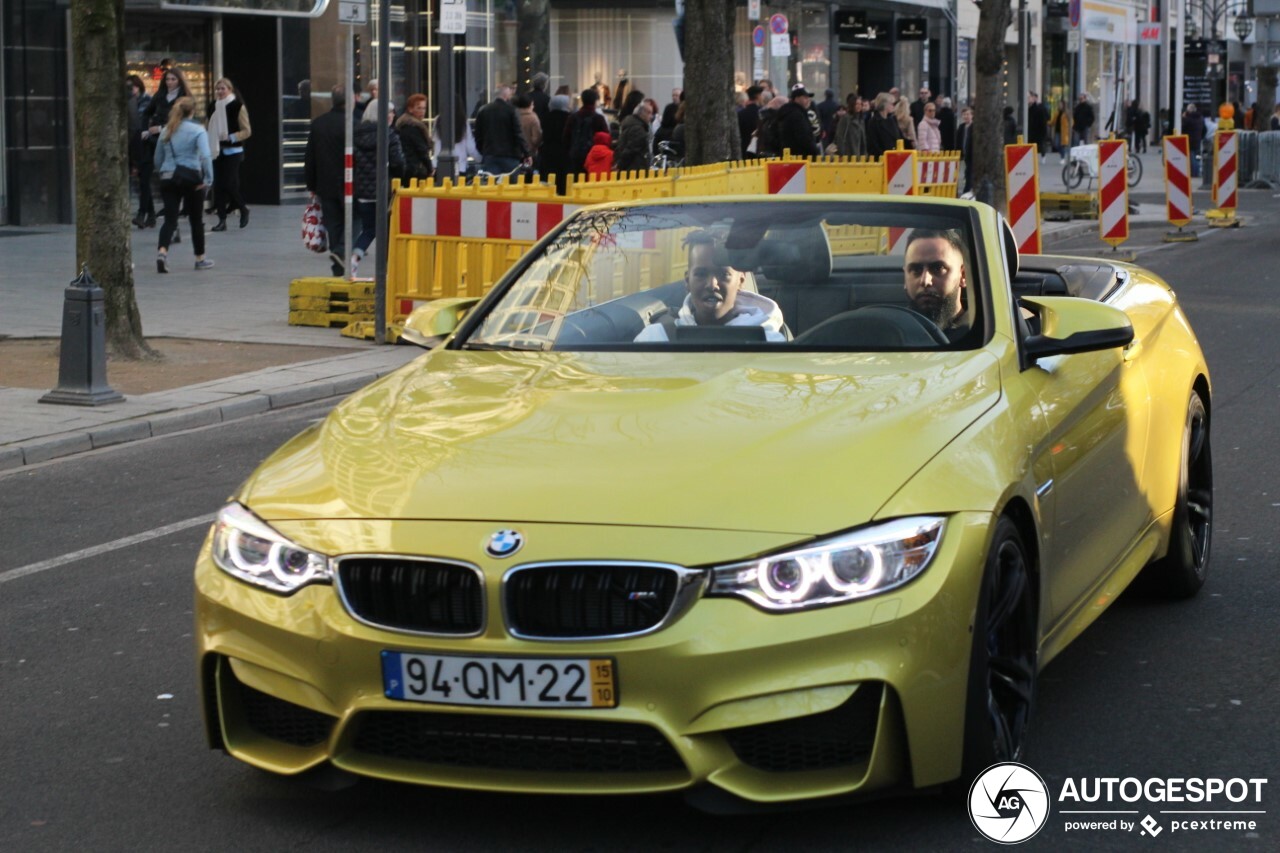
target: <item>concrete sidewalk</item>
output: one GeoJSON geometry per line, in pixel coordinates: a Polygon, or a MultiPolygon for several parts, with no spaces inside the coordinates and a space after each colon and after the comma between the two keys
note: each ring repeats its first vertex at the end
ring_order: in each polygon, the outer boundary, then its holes
{"type": "MultiPolygon", "coordinates": [[[[97,448],[245,417],[285,406],[347,394],[423,353],[417,346],[384,346],[342,337],[337,329],[287,326],[288,285],[295,277],[328,275],[327,257],[308,252],[300,242],[301,204],[253,208],[250,227],[222,232],[207,234],[206,255],[217,263],[212,270],[194,271],[188,224],[181,224],[184,241],[170,248],[170,274],[155,272],[157,229],[132,230],[136,296],[146,335],[258,343],[303,344],[350,348],[349,354],[266,369],[178,389],[128,397],[124,402],[95,407],[38,404],[46,390],[0,388],[0,471],[97,448]]],[[[59,337],[64,288],[75,276],[75,230],[72,225],[28,228],[0,228],[0,337],[59,337]]],[[[1163,186],[1158,153],[1144,155],[1144,179],[1132,196],[1142,210],[1131,222],[1135,228],[1163,223],[1163,186]]],[[[1097,231],[1097,221],[1044,222],[1045,251],[1052,251],[1055,243],[1097,231]]],[[[1045,191],[1061,191],[1057,157],[1050,154],[1042,167],[1045,191]]],[[[1208,203],[1197,194],[1197,206],[1203,209],[1208,203]]]]}

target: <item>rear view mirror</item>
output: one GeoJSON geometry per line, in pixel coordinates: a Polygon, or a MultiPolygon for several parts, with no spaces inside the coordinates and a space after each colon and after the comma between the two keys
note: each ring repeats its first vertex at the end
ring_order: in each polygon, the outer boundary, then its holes
{"type": "Polygon", "coordinates": [[[1102,350],[1126,346],[1133,340],[1134,332],[1128,316],[1121,310],[1096,301],[1074,297],[1025,297],[1018,301],[1036,314],[1038,321],[1038,333],[1029,335],[1024,339],[1024,352],[1030,364],[1044,357],[1102,350]]]}
{"type": "Polygon", "coordinates": [[[434,300],[418,307],[407,317],[401,332],[401,338],[416,345],[426,348],[431,348],[437,345],[455,330],[469,311],[480,301],[480,297],[466,297],[440,299],[434,300]]]}

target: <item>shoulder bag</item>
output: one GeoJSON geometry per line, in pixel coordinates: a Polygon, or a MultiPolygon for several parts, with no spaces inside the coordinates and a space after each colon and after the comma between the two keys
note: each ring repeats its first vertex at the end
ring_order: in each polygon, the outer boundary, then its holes
{"type": "Polygon", "coordinates": [[[170,155],[174,160],[174,167],[172,171],[168,171],[161,176],[161,186],[181,192],[186,192],[195,188],[204,182],[203,173],[197,169],[177,163],[176,156],[170,140],[166,140],[170,155]]]}

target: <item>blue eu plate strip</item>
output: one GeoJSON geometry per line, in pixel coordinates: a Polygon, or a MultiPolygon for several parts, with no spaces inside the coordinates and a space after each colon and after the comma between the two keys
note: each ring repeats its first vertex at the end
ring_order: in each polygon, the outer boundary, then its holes
{"type": "Polygon", "coordinates": [[[403,672],[400,653],[389,651],[381,651],[385,695],[392,699],[404,699],[404,686],[402,678],[403,672]]]}

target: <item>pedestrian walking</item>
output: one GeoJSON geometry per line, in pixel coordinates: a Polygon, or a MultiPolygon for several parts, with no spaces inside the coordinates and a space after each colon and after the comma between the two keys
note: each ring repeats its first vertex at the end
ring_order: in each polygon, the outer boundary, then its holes
{"type": "Polygon", "coordinates": [[[138,211],[132,222],[139,229],[155,225],[156,211],[151,186],[153,141],[148,141],[144,135],[145,126],[144,116],[151,102],[145,83],[139,75],[130,75],[127,79],[127,89],[129,93],[127,104],[128,146],[130,172],[136,179],[139,201],[138,211]]]}
{"type": "Polygon", "coordinates": [[[845,113],[837,119],[835,134],[836,153],[841,156],[863,156],[867,154],[867,143],[866,124],[864,120],[864,111],[865,101],[854,92],[847,96],[845,113]]]}
{"type": "Polygon", "coordinates": [[[605,176],[613,170],[614,153],[612,146],[612,135],[607,131],[596,132],[592,145],[584,162],[585,171],[589,175],[605,176]]]}
{"type": "Polygon", "coordinates": [[[344,189],[345,179],[345,144],[346,122],[350,120],[344,86],[338,85],[331,90],[331,110],[313,119],[304,154],[304,178],[307,189],[320,203],[323,223],[327,232],[332,275],[339,276],[345,275],[344,243],[345,225],[344,189]]]}
{"type": "Polygon", "coordinates": [[[1019,129],[1014,114],[1015,111],[1013,106],[1007,105],[1002,109],[1002,136],[1004,145],[1010,145],[1018,143],[1019,129]]]}
{"type": "Polygon", "coordinates": [[[566,140],[566,130],[570,116],[571,100],[569,96],[557,94],[549,99],[547,120],[543,128],[543,139],[538,161],[538,169],[541,175],[548,180],[554,180],[558,193],[563,195],[566,190],[567,176],[570,170],[566,140]]]}
{"type": "Polygon", "coordinates": [[[547,122],[550,109],[549,105],[550,99],[547,89],[549,78],[545,72],[537,72],[532,79],[532,89],[529,94],[529,98],[533,105],[533,111],[538,118],[541,126],[545,127],[547,122]]]}
{"type": "Polygon", "coordinates": [[[586,88],[581,94],[581,108],[571,116],[566,125],[564,139],[568,154],[568,163],[571,171],[577,173],[584,172],[586,158],[594,142],[595,134],[599,132],[609,133],[608,123],[604,116],[595,109],[600,96],[594,88],[586,88]]]}
{"type": "Polygon", "coordinates": [[[1187,104],[1181,119],[1182,133],[1187,136],[1190,155],[1191,177],[1199,177],[1201,173],[1201,162],[1202,146],[1206,133],[1207,128],[1204,116],[1199,110],[1196,103],[1192,102],[1187,104]]]}
{"type": "Polygon", "coordinates": [[[512,173],[529,157],[529,146],[522,133],[520,118],[511,102],[513,91],[510,86],[502,85],[495,91],[494,98],[480,110],[476,117],[474,129],[476,144],[481,154],[480,168],[494,175],[512,173]]]}
{"type": "MultiPolygon", "coordinates": [[[[454,177],[473,174],[479,165],[481,157],[460,99],[455,101],[455,113],[452,139],[449,146],[454,156],[456,173],[454,177]]],[[[433,136],[433,151],[438,165],[443,145],[441,136],[443,130],[441,118],[437,116],[434,123],[433,136]]]]}
{"type": "Polygon", "coordinates": [[[1049,130],[1050,114],[1048,108],[1041,102],[1038,93],[1030,92],[1028,96],[1027,132],[1027,141],[1036,146],[1037,153],[1042,157],[1047,153],[1049,146],[1049,130]]]}
{"type": "MultiPolygon", "coordinates": [[[[910,149],[918,148],[915,131],[915,124],[911,112],[911,105],[904,99],[900,99],[894,109],[894,117],[898,125],[900,138],[904,140],[905,148],[910,149]]],[[[921,105],[921,114],[923,117],[923,105],[921,105]]]]}
{"type": "Polygon", "coordinates": [[[917,127],[916,137],[918,150],[925,152],[938,152],[942,150],[940,121],[936,116],[936,105],[928,102],[923,109],[923,116],[917,127]]]}
{"type": "Polygon", "coordinates": [[[1050,121],[1051,142],[1055,151],[1059,154],[1061,159],[1065,162],[1071,143],[1072,133],[1072,114],[1068,107],[1066,99],[1061,97],[1050,121]]]}
{"type": "Polygon", "coordinates": [[[788,101],[780,96],[774,96],[760,113],[760,124],[757,134],[757,156],[762,157],[775,157],[782,155],[782,149],[779,120],[779,115],[783,107],[787,106],[788,101]]]}
{"type": "Polygon", "coordinates": [[[1074,144],[1085,145],[1090,143],[1092,129],[1096,120],[1095,113],[1086,93],[1081,93],[1072,114],[1073,134],[1074,144]]]}
{"type": "Polygon", "coordinates": [[[404,157],[405,164],[403,176],[406,180],[426,180],[430,178],[434,170],[432,159],[432,146],[429,129],[425,121],[427,99],[424,94],[416,93],[409,96],[405,105],[405,111],[396,119],[395,128],[404,157]]]}
{"type": "Polygon", "coordinates": [[[918,95],[918,99],[909,105],[909,113],[913,128],[917,126],[924,117],[925,107],[931,101],[931,90],[926,86],[921,86],[918,95]]]}
{"type": "Polygon", "coordinates": [[[748,150],[752,139],[758,129],[760,120],[761,101],[763,90],[760,86],[754,84],[746,89],[747,103],[737,115],[742,156],[744,160],[754,152],[748,150]]]}
{"type": "MultiPolygon", "coordinates": [[[[143,152],[139,180],[146,183],[148,199],[152,197],[151,183],[154,173],[154,163],[157,144],[162,129],[167,126],[171,109],[179,98],[191,96],[190,89],[181,70],[169,67],[162,74],[160,87],[152,97],[143,114],[143,129],[141,135],[147,150],[143,152]]],[[[153,202],[150,210],[143,213],[143,221],[140,225],[135,217],[134,224],[141,228],[154,226],[156,222],[153,202]]],[[[173,242],[180,242],[179,232],[174,231],[173,242]]]]}
{"type": "Polygon", "coordinates": [[[378,233],[379,222],[375,212],[379,182],[388,182],[393,175],[403,174],[405,160],[398,134],[390,128],[394,120],[394,111],[388,109],[387,156],[387,172],[380,174],[377,167],[377,110],[365,109],[363,118],[355,127],[353,134],[354,172],[353,177],[354,211],[361,228],[353,243],[349,271],[352,278],[356,276],[359,265],[378,233]]]}
{"type": "Polygon", "coordinates": [[[1151,128],[1151,118],[1150,113],[1135,102],[1135,110],[1133,144],[1134,150],[1140,153],[1146,153],[1148,149],[1148,138],[1151,128]]]}
{"type": "Polygon", "coordinates": [[[778,143],[783,151],[789,150],[791,156],[796,157],[818,156],[820,152],[809,117],[813,94],[807,90],[803,84],[797,84],[791,88],[790,99],[778,112],[778,143]]]}
{"type": "Polygon", "coordinates": [[[886,150],[894,150],[902,137],[897,118],[893,113],[894,107],[894,96],[889,92],[883,92],[877,95],[873,105],[873,112],[866,127],[868,155],[879,158],[886,150]]]}
{"type": "Polygon", "coordinates": [[[250,212],[243,200],[240,185],[240,170],[244,155],[244,142],[249,139],[252,133],[248,111],[232,81],[224,77],[216,81],[214,88],[215,99],[208,107],[208,125],[209,145],[214,165],[214,196],[218,221],[210,230],[217,232],[226,231],[226,218],[234,209],[239,211],[239,228],[246,228],[250,219],[250,212]]]}
{"type": "Polygon", "coordinates": [[[942,97],[938,102],[937,116],[939,122],[942,150],[949,151],[957,150],[956,145],[956,139],[957,117],[950,97],[942,97]]]}
{"type": "Polygon", "coordinates": [[[842,105],[837,101],[835,90],[828,88],[824,90],[824,100],[813,107],[819,119],[820,131],[820,146],[824,148],[834,142],[837,113],[842,105]]]}
{"type": "Polygon", "coordinates": [[[168,273],[168,252],[181,209],[185,208],[190,225],[196,271],[211,268],[215,262],[205,258],[205,246],[202,216],[205,190],[213,182],[214,176],[207,131],[194,119],[195,101],[191,96],[183,96],[169,105],[169,118],[158,139],[155,158],[155,171],[159,175],[164,206],[164,220],[159,236],[157,272],[168,273]]]}
{"type": "Polygon", "coordinates": [[[957,127],[956,138],[956,147],[960,154],[960,160],[964,167],[964,180],[962,190],[962,195],[972,193],[973,170],[972,163],[972,133],[974,112],[971,107],[966,106],[961,111],[960,122],[957,127]]]}
{"type": "Polygon", "coordinates": [[[652,161],[650,145],[651,139],[650,129],[652,121],[651,108],[642,100],[632,113],[622,120],[617,148],[614,154],[614,169],[620,172],[648,170],[651,166],[652,161]]]}
{"type": "Polygon", "coordinates": [[[541,122],[533,109],[533,102],[525,95],[516,95],[512,102],[516,109],[522,134],[528,147],[530,161],[535,163],[543,141],[543,134],[541,122]]]}

